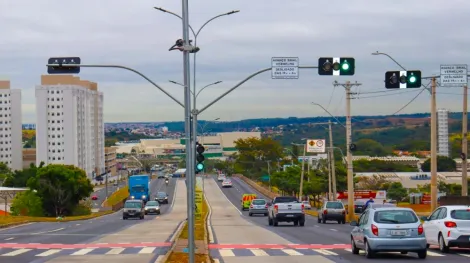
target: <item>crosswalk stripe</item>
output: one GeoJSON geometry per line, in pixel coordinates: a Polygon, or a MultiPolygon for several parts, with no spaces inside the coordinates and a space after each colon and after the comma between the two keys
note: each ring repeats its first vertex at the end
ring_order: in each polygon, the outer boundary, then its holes
{"type": "Polygon", "coordinates": [[[151,254],[155,249],[155,247],[144,247],[146,248],[142,248],[138,253],[139,254],[151,254]]]}
{"type": "Polygon", "coordinates": [[[44,252],[37,255],[36,256],[40,257],[44,257],[52,255],[57,253],[61,251],[61,249],[51,249],[49,250],[48,250],[44,252]]]}
{"type": "Polygon", "coordinates": [[[438,253],[432,252],[428,250],[427,253],[428,256],[439,256],[437,257],[441,256],[445,256],[443,255],[438,253]]]}
{"type": "Polygon", "coordinates": [[[27,252],[33,250],[31,249],[17,249],[19,250],[15,250],[8,253],[3,254],[0,256],[16,256],[27,252]]]}
{"type": "Polygon", "coordinates": [[[343,249],[348,252],[352,252],[352,249],[343,249]]]}
{"type": "Polygon", "coordinates": [[[324,249],[313,249],[313,251],[314,251],[321,254],[326,255],[334,255],[332,256],[338,255],[337,253],[324,249]]]}
{"type": "Polygon", "coordinates": [[[264,251],[260,249],[250,249],[251,252],[256,256],[269,256],[269,254],[264,251]]]}
{"type": "Polygon", "coordinates": [[[459,256],[470,257],[470,254],[458,254],[459,256]]]}
{"type": "Polygon", "coordinates": [[[233,257],[236,255],[231,251],[233,250],[227,249],[222,249],[224,250],[219,250],[220,255],[223,257],[233,257]]]}
{"type": "Polygon", "coordinates": [[[297,250],[289,249],[282,249],[281,251],[291,256],[299,256],[303,255],[302,253],[295,251],[297,250]]]}
{"type": "Polygon", "coordinates": [[[95,249],[93,248],[85,248],[87,249],[82,249],[71,254],[72,255],[85,255],[89,253],[95,249]]]}
{"type": "Polygon", "coordinates": [[[105,254],[109,255],[116,255],[121,253],[126,249],[122,248],[114,248],[112,249],[105,254]]]}

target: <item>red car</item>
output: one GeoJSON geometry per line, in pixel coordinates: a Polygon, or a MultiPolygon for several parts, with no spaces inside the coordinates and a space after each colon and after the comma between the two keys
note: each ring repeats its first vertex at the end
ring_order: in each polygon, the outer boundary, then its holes
{"type": "Polygon", "coordinates": [[[94,195],[90,198],[93,200],[98,200],[98,197],[95,195],[94,195]]]}

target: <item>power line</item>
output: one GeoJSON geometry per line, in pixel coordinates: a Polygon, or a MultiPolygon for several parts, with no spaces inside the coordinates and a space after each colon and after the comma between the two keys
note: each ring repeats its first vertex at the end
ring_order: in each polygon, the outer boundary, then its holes
{"type": "Polygon", "coordinates": [[[422,92],[426,90],[425,87],[424,89],[420,89],[422,90],[413,98],[406,104],[397,111],[392,114],[393,115],[395,115],[400,112],[408,106],[418,98],[421,93],[422,95],[422,92]]]}
{"type": "Polygon", "coordinates": [[[404,91],[402,90],[401,92],[397,92],[393,94],[376,95],[372,96],[358,97],[355,99],[363,99],[370,98],[385,97],[397,95],[400,95],[404,93],[416,92],[420,90],[416,89],[414,90],[408,90],[404,91]]]}

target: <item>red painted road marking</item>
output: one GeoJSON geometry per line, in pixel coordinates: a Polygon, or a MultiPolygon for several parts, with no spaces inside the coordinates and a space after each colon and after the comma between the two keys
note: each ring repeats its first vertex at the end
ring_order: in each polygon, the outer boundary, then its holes
{"type": "Polygon", "coordinates": [[[167,242],[161,243],[163,242],[155,243],[149,242],[147,243],[121,243],[123,244],[118,243],[98,244],[22,244],[4,243],[0,243],[0,248],[18,248],[41,249],[73,249],[94,248],[113,248],[117,247],[119,248],[142,247],[168,247],[172,244],[167,242]]]}
{"type": "Polygon", "coordinates": [[[285,245],[279,244],[209,244],[209,249],[282,249],[286,248],[303,249],[348,249],[351,247],[350,244],[293,244],[289,244],[285,245]]]}

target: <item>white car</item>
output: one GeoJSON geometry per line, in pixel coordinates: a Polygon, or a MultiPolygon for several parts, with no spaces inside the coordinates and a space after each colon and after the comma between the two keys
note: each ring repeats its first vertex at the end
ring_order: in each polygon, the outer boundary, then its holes
{"type": "Polygon", "coordinates": [[[309,201],[302,201],[303,206],[304,204],[304,209],[307,210],[311,210],[311,206],[309,201]]]}
{"type": "Polygon", "coordinates": [[[470,247],[470,206],[460,205],[450,205],[448,206],[443,206],[439,207],[428,217],[422,217],[424,230],[428,246],[431,245],[437,245],[442,252],[447,253],[450,247],[470,247]]]}
{"type": "Polygon", "coordinates": [[[223,182],[226,178],[224,174],[220,174],[217,179],[219,182],[223,182]]]}
{"type": "Polygon", "coordinates": [[[232,187],[233,185],[232,186],[232,181],[229,179],[225,179],[222,183],[222,187],[232,187]]]}

